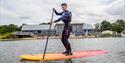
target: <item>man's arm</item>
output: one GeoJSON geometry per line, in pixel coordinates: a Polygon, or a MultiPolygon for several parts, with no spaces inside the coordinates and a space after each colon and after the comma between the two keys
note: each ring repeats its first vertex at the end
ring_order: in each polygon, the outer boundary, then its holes
{"type": "Polygon", "coordinates": [[[62,15],[62,11],[61,13],[57,12],[53,7],[53,11],[54,11],[56,15],[62,15]]]}
{"type": "Polygon", "coordinates": [[[67,20],[68,22],[68,17],[72,15],[68,12],[64,12],[66,13],[63,15],[55,21],[53,22],[58,22],[62,20],[63,21],[67,20]]]}

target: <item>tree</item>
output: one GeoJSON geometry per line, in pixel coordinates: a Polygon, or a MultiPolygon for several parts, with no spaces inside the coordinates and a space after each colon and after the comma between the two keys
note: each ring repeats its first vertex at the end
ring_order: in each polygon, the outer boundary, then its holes
{"type": "Polygon", "coordinates": [[[9,24],[8,27],[8,32],[10,33],[18,30],[18,26],[13,24],[9,24]]]}
{"type": "Polygon", "coordinates": [[[13,24],[9,24],[11,25],[4,25],[0,26],[0,34],[10,33],[18,30],[18,26],[13,24]]]}
{"type": "Polygon", "coordinates": [[[115,32],[121,33],[125,28],[125,21],[123,20],[117,20],[116,22],[112,24],[111,29],[113,31],[117,31],[115,32]]]}
{"type": "Polygon", "coordinates": [[[111,23],[106,21],[107,20],[103,21],[102,20],[101,27],[101,31],[110,30],[111,28],[111,23]]]}
{"type": "Polygon", "coordinates": [[[120,26],[125,28],[125,21],[121,19],[118,19],[116,22],[116,24],[120,25],[120,26]]]}
{"type": "Polygon", "coordinates": [[[3,25],[1,26],[0,27],[0,34],[3,34],[8,32],[8,26],[7,25],[3,25]]]}
{"type": "Polygon", "coordinates": [[[95,29],[100,29],[100,25],[101,24],[97,23],[93,26],[95,26],[95,29]]]}

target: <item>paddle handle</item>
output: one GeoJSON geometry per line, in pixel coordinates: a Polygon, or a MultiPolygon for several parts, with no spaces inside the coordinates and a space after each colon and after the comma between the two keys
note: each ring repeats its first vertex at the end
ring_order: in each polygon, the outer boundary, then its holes
{"type": "Polygon", "coordinates": [[[49,38],[52,25],[54,13],[54,11],[52,11],[52,16],[51,17],[50,24],[48,32],[47,38],[44,50],[43,55],[42,61],[43,60],[44,60],[47,47],[49,38]]]}

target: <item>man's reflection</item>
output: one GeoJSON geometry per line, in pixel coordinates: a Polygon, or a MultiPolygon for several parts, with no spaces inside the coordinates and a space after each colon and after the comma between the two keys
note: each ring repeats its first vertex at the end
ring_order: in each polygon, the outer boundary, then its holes
{"type": "Polygon", "coordinates": [[[73,59],[68,59],[63,62],[65,63],[73,63],[72,60],[73,59]]]}

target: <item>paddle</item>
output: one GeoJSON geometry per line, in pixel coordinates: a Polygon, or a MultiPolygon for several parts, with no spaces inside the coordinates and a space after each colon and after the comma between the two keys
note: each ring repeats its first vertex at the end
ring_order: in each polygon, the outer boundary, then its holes
{"type": "Polygon", "coordinates": [[[47,38],[44,50],[43,55],[42,61],[43,60],[44,60],[46,52],[47,47],[50,34],[52,24],[54,13],[54,11],[52,11],[52,16],[51,17],[50,24],[48,32],[47,38]]]}

